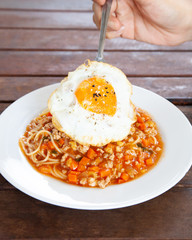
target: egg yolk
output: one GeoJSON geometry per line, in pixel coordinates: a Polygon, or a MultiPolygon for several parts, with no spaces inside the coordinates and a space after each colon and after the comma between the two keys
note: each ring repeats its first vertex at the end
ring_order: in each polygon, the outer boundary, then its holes
{"type": "Polygon", "coordinates": [[[76,97],[80,105],[85,109],[92,112],[99,114],[106,114],[110,116],[114,115],[116,111],[117,101],[115,92],[113,86],[104,79],[99,77],[92,77],[81,82],[75,92],[76,97]]]}

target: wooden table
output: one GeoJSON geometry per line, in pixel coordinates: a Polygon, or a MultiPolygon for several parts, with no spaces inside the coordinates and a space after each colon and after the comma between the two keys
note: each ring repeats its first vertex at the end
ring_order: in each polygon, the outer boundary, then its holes
{"type": "MultiPolygon", "coordinates": [[[[1,112],[18,98],[35,89],[53,83],[58,82],[87,59],[95,59],[99,35],[92,21],[91,0],[40,0],[0,0],[0,108],[1,112]]],[[[4,178],[0,176],[0,189],[1,193],[0,202],[0,239],[36,239],[103,238],[118,239],[122,238],[139,240],[148,239],[192,239],[192,170],[190,170],[184,178],[175,186],[171,190],[152,200],[135,206],[115,210],[99,211],[89,211],[75,210],[53,206],[34,199],[22,193],[7,182],[4,178]]],[[[106,41],[106,50],[105,55],[106,61],[122,69],[132,83],[158,93],[172,102],[192,121],[192,41],[176,47],[163,47],[122,39],[115,39],[106,41]]]]}

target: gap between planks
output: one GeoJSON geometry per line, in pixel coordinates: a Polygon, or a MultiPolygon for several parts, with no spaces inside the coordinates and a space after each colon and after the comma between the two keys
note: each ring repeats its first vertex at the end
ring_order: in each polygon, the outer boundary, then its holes
{"type": "Polygon", "coordinates": [[[26,12],[53,12],[68,13],[93,13],[93,11],[91,10],[81,10],[73,9],[75,10],[69,9],[70,10],[64,9],[66,10],[46,9],[19,9],[21,8],[16,9],[2,8],[0,8],[0,12],[3,11],[8,11],[13,12],[17,11],[26,12]]]}
{"type": "MultiPolygon", "coordinates": [[[[12,48],[0,48],[0,52],[12,51],[13,52],[39,52],[37,51],[46,52],[68,52],[66,51],[75,52],[95,52],[96,55],[97,51],[96,49],[69,49],[71,48],[67,49],[62,48],[60,49],[52,49],[34,48],[36,49],[30,48],[16,48],[18,49],[12,48]]],[[[117,49],[105,49],[105,52],[124,52],[122,53],[129,52],[162,52],[160,53],[167,52],[192,52],[192,48],[191,50],[184,50],[186,49],[180,50],[170,50],[172,49],[166,50],[151,50],[153,49],[145,50],[141,50],[129,49],[131,50],[125,49],[121,49],[123,50],[117,49]]]]}

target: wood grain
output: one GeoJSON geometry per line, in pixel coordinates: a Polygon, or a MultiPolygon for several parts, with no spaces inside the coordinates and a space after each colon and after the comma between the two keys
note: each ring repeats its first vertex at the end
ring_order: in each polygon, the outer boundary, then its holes
{"type": "Polygon", "coordinates": [[[53,0],[31,0],[33,1],[25,0],[16,0],[18,1],[12,0],[7,0],[5,1],[0,1],[0,9],[10,9],[35,10],[50,10],[55,11],[53,10],[63,11],[61,10],[67,11],[71,10],[80,11],[87,11],[92,9],[92,2],[89,0],[80,0],[82,1],[76,0],[57,0],[51,1],[53,0]]]}
{"type": "MultiPolygon", "coordinates": [[[[99,31],[85,30],[40,30],[4,29],[0,29],[0,49],[3,50],[52,50],[98,50],[99,35],[99,31]]],[[[106,40],[105,45],[105,51],[114,51],[118,50],[125,51],[192,51],[192,42],[188,42],[180,45],[172,47],[164,46],[159,46],[137,41],[120,38],[108,40],[106,40]]]]}
{"type": "MultiPolygon", "coordinates": [[[[5,52],[0,52],[0,75],[26,75],[54,76],[62,75],[64,76],[68,74],[69,71],[72,71],[81,64],[87,59],[95,59],[96,53],[87,51],[87,52],[82,51],[76,52],[67,51],[61,52],[62,51],[49,52],[45,51],[31,52],[27,52],[23,51],[17,52],[7,51],[5,52]]],[[[105,61],[119,68],[127,75],[132,76],[192,76],[192,54],[188,52],[183,53],[175,52],[118,52],[105,52],[105,61]]]]}
{"type": "Polygon", "coordinates": [[[93,237],[98,238],[125,237],[137,239],[149,239],[153,238],[166,239],[191,239],[192,233],[191,221],[192,209],[192,189],[182,188],[174,188],[158,197],[145,203],[130,207],[115,210],[101,211],[82,211],[63,208],[54,206],[35,200],[24,194],[16,190],[1,191],[1,199],[0,206],[2,219],[7,220],[1,222],[0,229],[0,238],[15,238],[19,239],[28,238],[42,238],[47,239],[54,238],[54,239],[63,237],[68,238],[93,237]]]}
{"type": "MultiPolygon", "coordinates": [[[[187,78],[185,77],[181,78],[153,77],[129,77],[129,81],[133,84],[147,89],[152,91],[166,98],[171,99],[192,99],[192,77],[187,78]]],[[[32,91],[41,87],[49,85],[55,83],[59,83],[64,77],[0,77],[0,101],[13,101],[26,94],[32,91]]]]}
{"type": "Polygon", "coordinates": [[[84,29],[96,29],[96,28],[92,20],[92,17],[93,13],[85,12],[86,13],[80,12],[37,12],[31,11],[33,12],[21,11],[0,11],[0,28],[28,28],[47,29],[45,28],[52,29],[69,29],[73,28],[84,29]]]}

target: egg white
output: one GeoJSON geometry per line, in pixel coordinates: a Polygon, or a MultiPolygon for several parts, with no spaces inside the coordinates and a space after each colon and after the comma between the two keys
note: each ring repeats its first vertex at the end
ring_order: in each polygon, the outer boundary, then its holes
{"type": "Polygon", "coordinates": [[[123,72],[117,68],[105,63],[93,61],[88,61],[88,64],[84,64],[78,67],[75,71],[68,74],[68,77],[63,80],[58,88],[53,92],[48,101],[48,107],[53,117],[53,123],[57,129],[64,132],[74,140],[84,145],[103,146],[110,142],[119,141],[124,139],[129,134],[131,126],[136,120],[135,108],[130,99],[132,92],[132,86],[123,72]],[[81,82],[94,76],[103,78],[112,85],[116,93],[117,103],[116,113],[112,116],[104,114],[99,114],[86,110],[82,108],[75,96],[75,92],[81,82]]]}

